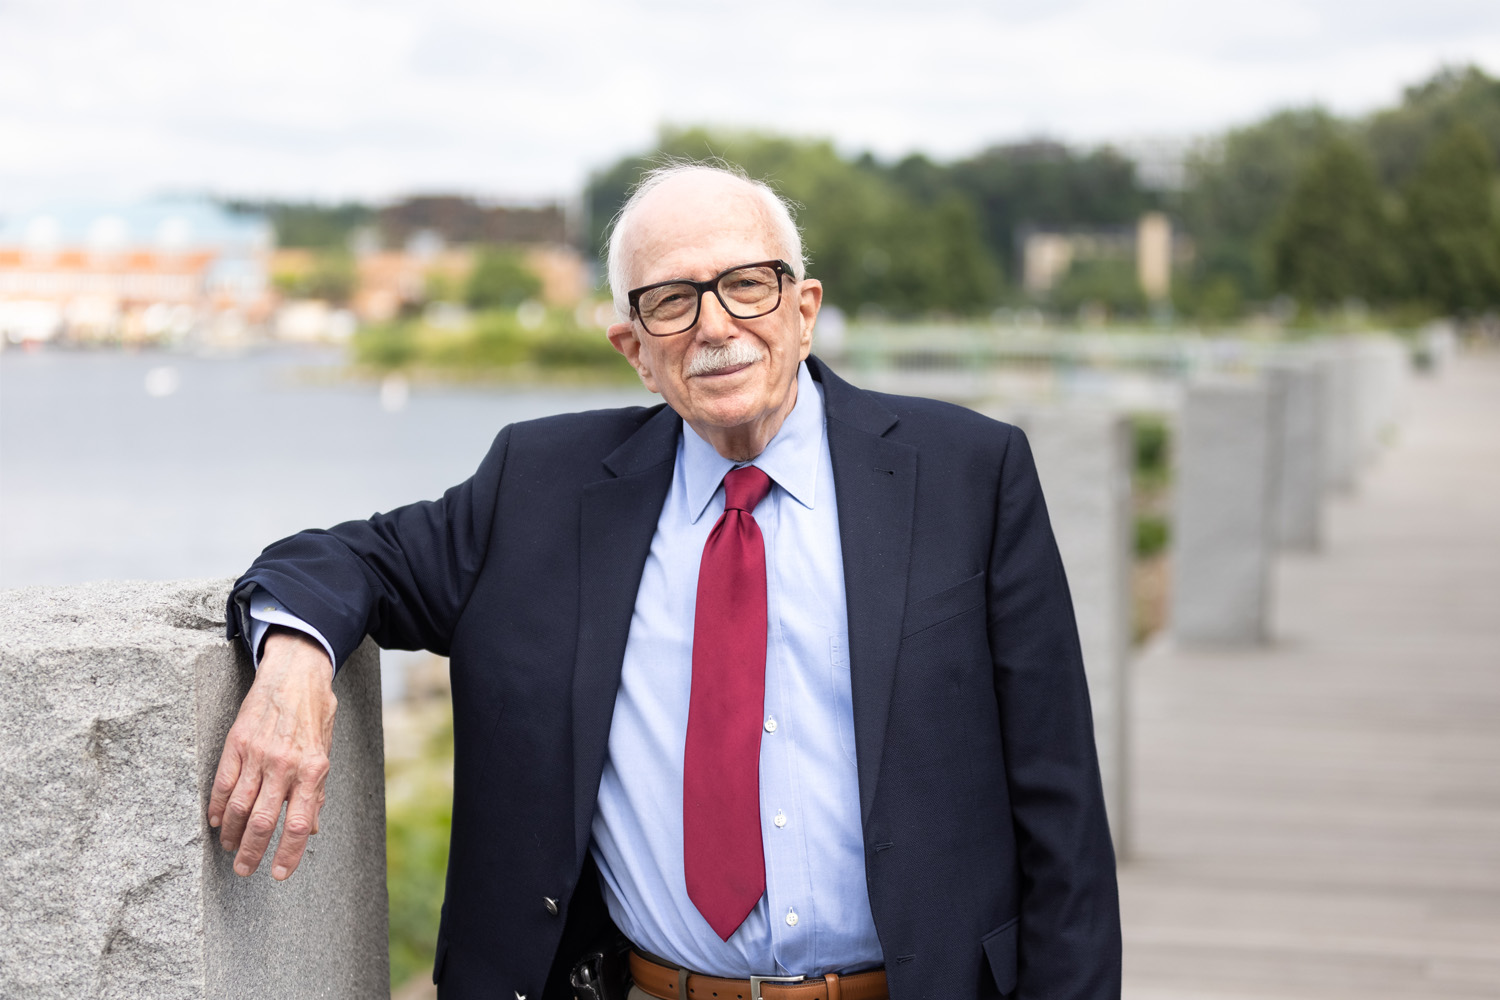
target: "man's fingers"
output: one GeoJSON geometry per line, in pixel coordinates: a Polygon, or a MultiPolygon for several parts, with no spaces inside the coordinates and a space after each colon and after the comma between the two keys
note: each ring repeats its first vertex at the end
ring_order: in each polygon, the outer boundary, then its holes
{"type": "Polygon", "coordinates": [[[237,874],[247,877],[257,869],[268,847],[280,816],[282,806],[286,799],[288,782],[275,770],[268,769],[258,795],[245,823],[243,836],[240,841],[234,867],[237,874]]]}
{"type": "Polygon", "coordinates": [[[286,818],[273,862],[271,875],[278,880],[286,879],[300,864],[310,836],[317,831],[318,816],[323,800],[322,785],[327,772],[327,766],[325,761],[320,767],[315,763],[311,765],[289,798],[286,818]]]}
{"type": "Polygon", "coordinates": [[[242,760],[232,735],[226,739],[212,788],[208,811],[208,822],[211,827],[219,827],[222,823],[225,810],[240,774],[242,766],[242,760]]]}
{"type": "Polygon", "coordinates": [[[236,851],[239,847],[251,813],[259,797],[262,786],[262,770],[242,757],[238,778],[226,801],[221,819],[220,834],[221,846],[228,851],[236,851]]]}

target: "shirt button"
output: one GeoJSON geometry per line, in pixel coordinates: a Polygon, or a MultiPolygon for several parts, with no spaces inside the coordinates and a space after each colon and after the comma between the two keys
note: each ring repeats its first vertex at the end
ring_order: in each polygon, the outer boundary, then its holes
{"type": "Polygon", "coordinates": [[[768,717],[765,722],[764,726],[766,733],[774,733],[777,729],[777,723],[774,717],[768,717]]]}
{"type": "Polygon", "coordinates": [[[789,910],[785,918],[785,921],[788,926],[796,926],[798,922],[798,916],[794,909],[789,908],[789,910]]]}
{"type": "Polygon", "coordinates": [[[544,906],[548,914],[552,916],[559,916],[560,910],[558,900],[553,898],[544,896],[544,906]]]}
{"type": "Polygon", "coordinates": [[[775,826],[779,828],[784,827],[787,822],[787,818],[782,810],[778,810],[773,821],[775,826]]]}

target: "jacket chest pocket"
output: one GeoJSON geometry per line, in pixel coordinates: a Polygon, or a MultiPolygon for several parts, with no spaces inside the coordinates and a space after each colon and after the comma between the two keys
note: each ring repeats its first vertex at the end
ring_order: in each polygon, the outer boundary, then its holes
{"type": "Polygon", "coordinates": [[[934,628],[969,612],[983,607],[985,599],[985,573],[981,571],[957,584],[937,593],[909,604],[903,619],[902,634],[903,641],[929,629],[934,628]]]}

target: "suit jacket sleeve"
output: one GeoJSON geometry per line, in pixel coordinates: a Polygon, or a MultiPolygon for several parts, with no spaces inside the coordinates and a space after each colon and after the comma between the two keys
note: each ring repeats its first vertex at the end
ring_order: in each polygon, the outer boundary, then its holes
{"type": "Polygon", "coordinates": [[[411,504],[361,521],[346,522],[325,530],[306,530],[267,547],[232,589],[227,616],[230,639],[241,632],[236,599],[259,584],[289,611],[318,629],[335,649],[336,666],[343,663],[368,633],[387,648],[422,648],[446,655],[451,635],[486,558],[510,434],[509,427],[499,435],[474,475],[436,500],[411,504]]]}
{"type": "Polygon", "coordinates": [[[1103,802],[1088,693],[1074,615],[1061,560],[1049,522],[1029,444],[1022,432],[1013,427],[1002,463],[995,540],[989,567],[989,632],[1022,886],[1018,997],[1119,997],[1121,947],[1113,852],[1103,802]]]}

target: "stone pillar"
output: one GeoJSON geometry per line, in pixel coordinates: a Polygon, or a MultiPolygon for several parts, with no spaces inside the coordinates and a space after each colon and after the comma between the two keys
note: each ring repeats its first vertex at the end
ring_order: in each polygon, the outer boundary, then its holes
{"type": "Polygon", "coordinates": [[[1398,418],[1403,398],[1409,364],[1407,351],[1390,337],[1372,335],[1359,338],[1353,342],[1355,380],[1354,403],[1357,467],[1360,471],[1378,456],[1398,418]]]}
{"type": "Polygon", "coordinates": [[[1030,440],[1075,608],[1094,718],[1094,727],[1106,801],[1116,850],[1122,856],[1128,852],[1126,767],[1127,665],[1132,636],[1131,572],[1135,552],[1130,479],[1134,445],[1128,420],[1116,413],[1099,410],[1060,408],[1035,410],[1021,415],[1018,421],[1030,440]]]}
{"type": "Polygon", "coordinates": [[[1196,382],[1187,388],[1178,435],[1171,614],[1173,635],[1182,643],[1253,644],[1268,639],[1278,440],[1280,433],[1275,391],[1267,381],[1223,379],[1196,382]]]}
{"type": "Polygon", "coordinates": [[[1326,361],[1287,358],[1274,361],[1267,368],[1268,376],[1276,388],[1281,407],[1275,515],[1276,540],[1282,549],[1315,551],[1322,543],[1325,469],[1325,391],[1328,365],[1326,361]]]}
{"type": "Polygon", "coordinates": [[[1317,353],[1326,366],[1326,376],[1324,412],[1325,430],[1325,488],[1330,491],[1347,492],[1354,488],[1358,468],[1358,417],[1356,396],[1357,362],[1353,346],[1340,338],[1324,344],[1317,353]]]}
{"type": "Polygon", "coordinates": [[[229,581],[213,583],[109,583],[7,591],[0,604],[0,838],[0,996],[43,1000],[85,997],[197,1000],[386,997],[388,988],[382,729],[377,651],[368,641],[340,672],[335,684],[339,702],[326,805],[303,862],[291,879],[279,884],[269,877],[271,851],[255,876],[239,879],[206,822],[206,803],[224,739],[253,676],[247,656],[224,639],[223,607],[229,581]]]}
{"type": "Polygon", "coordinates": [[[1419,332],[1416,345],[1417,357],[1417,366],[1422,370],[1434,375],[1441,375],[1451,364],[1456,354],[1457,342],[1456,327],[1450,319],[1430,323],[1419,332]]]}

